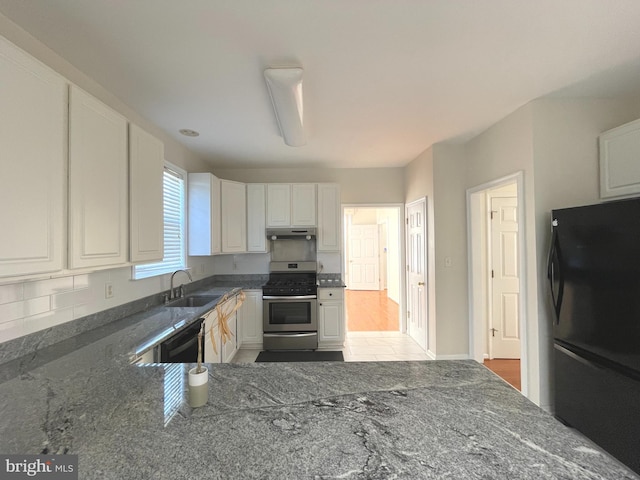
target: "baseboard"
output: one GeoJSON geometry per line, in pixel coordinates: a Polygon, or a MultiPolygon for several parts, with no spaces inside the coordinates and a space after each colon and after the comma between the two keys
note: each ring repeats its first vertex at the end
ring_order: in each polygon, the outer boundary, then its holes
{"type": "Polygon", "coordinates": [[[452,355],[436,355],[436,360],[468,360],[470,355],[466,354],[454,354],[452,355]]]}
{"type": "Polygon", "coordinates": [[[426,350],[426,354],[429,358],[431,360],[436,360],[436,354],[429,350],[426,350]]]}

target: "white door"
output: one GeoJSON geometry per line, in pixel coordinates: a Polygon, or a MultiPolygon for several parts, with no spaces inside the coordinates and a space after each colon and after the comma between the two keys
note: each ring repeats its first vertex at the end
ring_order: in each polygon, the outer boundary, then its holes
{"type": "Polygon", "coordinates": [[[407,332],[423,349],[427,349],[427,304],[426,281],[426,201],[423,199],[408,205],[406,209],[407,223],[407,332]]]}
{"type": "Polygon", "coordinates": [[[520,358],[519,299],[520,295],[519,286],[517,198],[493,197],[491,201],[491,311],[489,322],[489,358],[520,358]]]}
{"type": "Polygon", "coordinates": [[[349,248],[349,284],[348,288],[352,290],[379,290],[379,260],[378,237],[378,229],[377,225],[352,225],[350,229],[349,248]]]}

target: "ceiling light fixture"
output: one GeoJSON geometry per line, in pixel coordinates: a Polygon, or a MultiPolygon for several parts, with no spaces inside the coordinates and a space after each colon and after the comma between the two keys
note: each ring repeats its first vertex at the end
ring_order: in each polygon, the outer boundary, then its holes
{"type": "Polygon", "coordinates": [[[264,71],[265,77],[275,112],[277,121],[285,143],[290,146],[301,146],[306,144],[305,134],[303,125],[302,68],[269,68],[264,71]]]}
{"type": "Polygon", "coordinates": [[[191,137],[196,137],[200,135],[197,131],[189,129],[180,129],[179,132],[180,133],[183,135],[191,137]]]}

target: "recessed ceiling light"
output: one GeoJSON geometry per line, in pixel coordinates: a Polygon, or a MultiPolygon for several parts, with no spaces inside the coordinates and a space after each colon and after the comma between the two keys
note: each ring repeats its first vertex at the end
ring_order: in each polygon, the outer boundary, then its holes
{"type": "Polygon", "coordinates": [[[197,131],[189,129],[180,129],[179,132],[180,133],[183,135],[191,137],[196,137],[200,135],[197,131]]]}

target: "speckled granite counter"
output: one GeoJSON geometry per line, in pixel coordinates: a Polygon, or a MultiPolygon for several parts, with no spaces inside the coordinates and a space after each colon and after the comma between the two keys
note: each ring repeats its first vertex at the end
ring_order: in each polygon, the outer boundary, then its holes
{"type": "Polygon", "coordinates": [[[176,320],[160,306],[104,326],[0,366],[0,453],[78,453],[81,479],[331,479],[340,478],[391,479],[636,479],[640,478],[538,408],[483,367],[472,361],[210,365],[210,400],[206,406],[192,411],[183,401],[186,394],[175,379],[184,379],[186,365],[130,366],[131,352],[162,323],[176,320]],[[171,400],[177,400],[176,409],[170,409],[171,400]]]}

